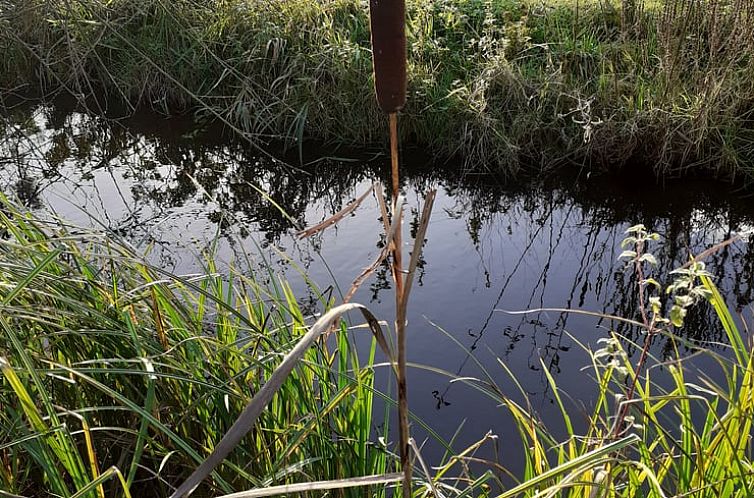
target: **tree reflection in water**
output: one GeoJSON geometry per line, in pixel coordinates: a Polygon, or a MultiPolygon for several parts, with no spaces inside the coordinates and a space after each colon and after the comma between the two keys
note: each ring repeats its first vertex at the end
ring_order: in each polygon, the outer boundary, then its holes
{"type": "MultiPolygon", "coordinates": [[[[413,351],[427,364],[433,351],[441,351],[443,368],[464,375],[474,375],[475,367],[463,351],[449,352],[428,338],[434,321],[474,353],[488,348],[494,356],[529,370],[522,382],[528,392],[547,397],[548,384],[541,365],[556,374],[565,368],[563,360],[575,346],[566,331],[583,338],[589,322],[566,313],[543,312],[508,316],[500,310],[543,308],[582,308],[630,318],[638,317],[635,276],[616,259],[626,226],[641,222],[664,237],[653,251],[658,260],[657,277],[667,282],[671,270],[685,263],[689,256],[752,226],[754,208],[745,196],[707,182],[686,181],[681,185],[658,186],[652,178],[589,180],[579,178],[577,171],[543,181],[505,182],[495,178],[463,175],[450,164],[428,166],[427,160],[407,154],[407,196],[415,208],[430,184],[441,186],[410,320],[418,327],[413,351]]],[[[138,246],[152,245],[157,264],[184,271],[192,270],[182,252],[195,252],[216,236],[225,242],[228,261],[239,251],[267,250],[267,257],[282,272],[289,263],[275,250],[281,248],[322,284],[347,284],[381,247],[377,204],[363,206],[355,219],[345,219],[335,233],[299,243],[292,232],[332,215],[387,171],[385,156],[354,161],[320,160],[300,166],[297,153],[291,166],[262,156],[223,135],[222,130],[188,121],[143,114],[123,121],[82,114],[66,106],[44,105],[7,108],[0,123],[0,185],[5,194],[40,212],[52,209],[77,222],[97,224],[138,246]]],[[[747,242],[725,247],[705,261],[731,304],[741,309],[753,302],[754,250],[747,242]]],[[[724,342],[724,332],[707,307],[692,308],[683,331],[688,339],[709,343],[724,342]]],[[[462,410],[464,404],[455,402],[447,382],[435,380],[414,383],[433,409],[462,410]]],[[[381,267],[359,297],[389,311],[390,300],[380,298],[390,286],[386,265],[381,267]]],[[[622,334],[629,340],[640,340],[639,331],[605,318],[595,325],[622,334]]],[[[314,312],[316,297],[300,285],[300,296],[314,312]]],[[[658,342],[655,353],[669,354],[670,342],[658,342]]],[[[413,236],[418,210],[407,213],[413,236]]]]}

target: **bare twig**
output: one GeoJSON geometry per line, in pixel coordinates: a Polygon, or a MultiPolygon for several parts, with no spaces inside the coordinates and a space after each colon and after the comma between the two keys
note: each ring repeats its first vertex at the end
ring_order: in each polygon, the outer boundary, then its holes
{"type": "Polygon", "coordinates": [[[389,231],[389,225],[390,223],[388,211],[383,192],[383,188],[381,183],[377,182],[374,187],[381,213],[382,222],[386,233],[389,231]]]}
{"type": "Polygon", "coordinates": [[[742,240],[742,235],[736,235],[724,241],[709,248],[695,256],[692,256],[689,261],[680,267],[679,269],[686,269],[690,267],[695,261],[699,261],[708,257],[729,245],[730,245],[738,241],[742,240]]]}
{"type": "Polygon", "coordinates": [[[410,294],[415,273],[418,264],[429,223],[434,201],[436,194],[436,190],[430,190],[427,194],[419,225],[416,236],[407,274],[405,280],[402,304],[404,314],[406,313],[409,295],[410,294]]]}
{"type": "MultiPolygon", "coordinates": [[[[392,222],[386,229],[386,238],[385,245],[375,261],[360,274],[353,282],[349,290],[344,298],[344,303],[348,303],[358,289],[363,283],[374,271],[389,255],[393,246],[394,237],[399,228],[399,223],[392,222]]],[[[399,204],[398,209],[402,211],[403,200],[402,195],[399,199],[399,204]]]]}
{"type": "Polygon", "coordinates": [[[306,238],[335,224],[349,214],[356,210],[367,196],[374,190],[374,186],[372,186],[363,194],[344,208],[327,219],[307,229],[301,231],[296,235],[301,239],[306,238]]]}

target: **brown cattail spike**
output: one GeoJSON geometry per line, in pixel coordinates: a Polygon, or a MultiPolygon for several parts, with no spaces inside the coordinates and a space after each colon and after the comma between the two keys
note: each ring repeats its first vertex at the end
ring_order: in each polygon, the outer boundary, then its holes
{"type": "Polygon", "coordinates": [[[405,22],[405,5],[404,0],[370,0],[371,37],[373,53],[373,62],[376,92],[379,105],[384,112],[389,114],[396,112],[404,106],[406,99],[406,45],[405,22]]]}

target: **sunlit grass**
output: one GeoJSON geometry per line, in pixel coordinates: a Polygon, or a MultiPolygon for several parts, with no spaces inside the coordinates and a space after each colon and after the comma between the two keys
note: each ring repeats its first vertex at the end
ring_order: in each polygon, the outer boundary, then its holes
{"type": "MultiPolygon", "coordinates": [[[[518,485],[504,492],[499,496],[626,497],[749,497],[754,493],[754,468],[752,464],[752,422],[754,418],[754,344],[749,333],[731,314],[722,296],[701,263],[693,262],[688,267],[674,272],[674,283],[661,290],[671,296],[666,319],[661,308],[651,296],[641,318],[606,317],[644,328],[645,344],[636,344],[614,333],[596,342],[603,346],[596,350],[579,343],[591,361],[587,369],[595,384],[594,403],[584,412],[575,407],[543,363],[542,367],[562,420],[541,420],[528,404],[524,389],[519,386],[521,397],[511,395],[498,386],[495,374],[485,371],[486,378],[466,380],[506,408],[514,419],[525,448],[525,469],[518,485]],[[682,315],[675,306],[712,305],[726,332],[729,348],[720,355],[682,337],[682,315]],[[674,345],[668,358],[654,357],[649,346],[658,336],[674,345]],[[694,356],[709,356],[715,368],[698,371],[694,356]],[[647,353],[646,360],[635,361],[625,350],[630,346],[647,353]],[[565,428],[565,439],[550,430],[555,427],[565,428]]],[[[646,244],[657,238],[638,225],[629,229],[626,247],[635,247],[630,264],[643,277],[637,300],[642,292],[652,296],[655,284],[645,272],[652,266],[646,244]]],[[[515,374],[501,361],[503,373],[515,380],[515,374]]]]}
{"type": "MultiPolygon", "coordinates": [[[[535,173],[561,165],[577,163],[598,171],[639,164],[653,168],[658,175],[679,175],[694,169],[729,179],[750,177],[754,135],[751,116],[754,13],[748,0],[663,1],[519,0],[408,0],[409,98],[400,123],[403,137],[445,157],[458,153],[470,166],[515,174],[524,170],[535,173]]],[[[146,105],[168,113],[190,111],[217,120],[256,143],[279,137],[299,146],[305,137],[361,146],[384,143],[385,126],[373,95],[367,5],[357,0],[253,2],[246,1],[82,0],[70,3],[12,1],[0,8],[0,43],[5,49],[0,80],[6,88],[69,92],[88,97],[91,109],[106,108],[107,100],[118,99],[132,107],[146,105]]]]}
{"type": "MultiPolygon", "coordinates": [[[[272,373],[284,353],[298,341],[313,318],[304,315],[284,281],[265,288],[239,269],[219,270],[208,253],[204,274],[184,277],[168,274],[150,266],[126,247],[97,233],[66,229],[34,219],[4,203],[0,221],[4,236],[0,243],[0,298],[2,303],[0,349],[2,371],[0,423],[0,489],[21,495],[45,492],[67,497],[90,488],[102,497],[126,492],[167,496],[180,479],[201,462],[272,373]],[[121,492],[100,481],[107,477],[121,483],[121,492]]],[[[210,485],[215,492],[267,486],[280,483],[381,474],[394,465],[389,449],[378,444],[373,421],[373,376],[374,346],[364,359],[352,348],[344,322],[335,332],[337,339],[309,350],[251,432],[215,473],[210,485]]],[[[323,300],[320,305],[324,311],[330,305],[323,300]]]]}
{"type": "MultiPolygon", "coordinates": [[[[360,358],[342,321],[330,341],[314,342],[286,380],[276,385],[272,378],[283,357],[307,336],[312,340],[328,326],[304,315],[289,287],[281,281],[262,287],[250,271],[218,269],[211,250],[206,254],[204,273],[190,276],[171,275],[146,263],[132,248],[101,233],[68,227],[64,222],[39,220],[4,201],[0,221],[0,490],[19,496],[168,496],[212,451],[263,386],[280,387],[249,433],[216,468],[201,490],[215,495],[248,489],[282,491],[277,485],[299,482],[306,495],[319,496],[316,486],[330,486],[337,495],[380,496],[387,492],[382,484],[354,490],[348,478],[366,477],[379,484],[400,479],[392,444],[375,430],[374,396],[391,399],[374,390],[375,344],[360,358]]],[[[481,378],[460,378],[437,365],[415,365],[486,394],[512,416],[523,446],[523,470],[512,483],[502,480],[499,464],[476,458],[477,449],[495,440],[491,434],[465,450],[451,450],[442,462],[426,465],[416,448],[415,496],[586,497],[748,497],[754,495],[751,436],[754,417],[754,350],[750,334],[732,314],[703,266],[695,262],[671,276],[672,284],[659,289],[670,297],[669,310],[663,310],[656,296],[649,245],[658,238],[639,225],[630,228],[623,255],[643,282],[637,296],[645,310],[640,318],[607,317],[646,329],[645,344],[636,344],[610,333],[594,349],[582,344],[587,373],[594,380],[593,404],[577,411],[543,364],[560,420],[542,420],[528,403],[524,388],[514,394],[499,387],[501,377],[517,377],[501,359],[497,371],[479,364],[481,378]],[[727,335],[728,350],[720,354],[682,338],[682,325],[686,307],[712,305],[727,335]],[[659,336],[675,346],[665,358],[654,358],[650,345],[659,336]],[[715,370],[695,371],[693,357],[682,350],[714,359],[715,370]],[[639,363],[625,351],[629,346],[648,353],[639,363]],[[565,437],[557,436],[553,428],[565,428],[565,437]]],[[[507,435],[503,448],[515,446],[507,435]]],[[[320,301],[323,312],[333,303],[320,301]]]]}

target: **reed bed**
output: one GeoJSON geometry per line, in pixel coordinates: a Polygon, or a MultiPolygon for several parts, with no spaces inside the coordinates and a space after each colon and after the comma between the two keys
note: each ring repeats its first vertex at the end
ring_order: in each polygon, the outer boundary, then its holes
{"type": "MultiPolygon", "coordinates": [[[[210,250],[206,256],[206,271],[201,275],[178,276],[159,271],[111,236],[38,220],[3,202],[0,217],[0,370],[0,496],[168,496],[187,475],[204,460],[252,399],[272,378],[282,356],[302,338],[315,318],[305,315],[286,284],[269,275],[260,276],[238,269],[219,271],[210,250]],[[270,279],[268,287],[256,282],[270,279]]],[[[395,467],[395,458],[387,446],[379,443],[373,415],[375,346],[362,358],[352,346],[345,323],[337,320],[331,339],[308,349],[261,415],[253,429],[203,484],[202,493],[216,495],[238,490],[307,481],[381,475],[395,467]]],[[[366,491],[381,496],[382,484],[366,491]]],[[[332,305],[322,297],[321,310],[332,305]]]]}
{"type": "MultiPolygon", "coordinates": [[[[470,170],[538,174],[561,165],[578,164],[592,173],[642,166],[661,176],[709,174],[728,180],[750,180],[754,158],[754,7],[751,0],[567,0],[540,2],[532,0],[411,0],[407,1],[408,103],[402,112],[401,133],[405,142],[420,145],[442,157],[461,156],[470,170]]],[[[46,94],[62,91],[78,96],[93,110],[105,109],[114,98],[133,108],[144,104],[167,113],[190,112],[217,120],[255,143],[276,138],[299,144],[306,139],[361,146],[383,144],[384,123],[372,91],[370,36],[367,3],[357,0],[212,0],[135,0],[10,1],[0,5],[0,81],[4,96],[24,91],[46,94]]]]}
{"type": "MultiPolygon", "coordinates": [[[[209,249],[202,275],[173,276],[149,265],[136,251],[108,234],[75,228],[57,220],[40,220],[4,200],[0,217],[0,373],[0,493],[4,496],[169,496],[195,468],[206,467],[199,495],[267,496],[272,493],[302,496],[385,496],[386,488],[402,478],[397,452],[387,429],[376,431],[375,397],[392,405],[391,397],[375,391],[373,381],[377,355],[394,358],[376,319],[365,313],[376,339],[364,358],[352,345],[346,323],[336,318],[337,308],[318,320],[304,315],[287,286],[272,276],[234,269],[220,272],[209,249]],[[256,414],[250,431],[208,467],[221,438],[269,386],[279,391],[256,414]],[[291,373],[282,383],[277,373],[284,353],[291,373]],[[330,340],[315,340],[330,329],[330,340]]],[[[637,274],[640,317],[610,317],[646,330],[643,344],[610,332],[592,348],[582,343],[587,373],[595,382],[595,403],[577,408],[543,365],[563,420],[541,420],[527,402],[526,392],[512,393],[500,388],[499,379],[514,375],[501,360],[499,373],[480,367],[480,378],[459,378],[436,365],[414,365],[486,394],[513,416],[523,445],[524,473],[512,476],[500,463],[478,458],[478,450],[497,441],[491,433],[467,449],[453,452],[442,462],[425,463],[415,441],[409,440],[415,465],[413,497],[495,496],[500,497],[752,497],[752,422],[754,418],[754,343],[744,320],[731,314],[701,260],[717,249],[713,247],[660,283],[663,276],[652,274],[655,235],[638,225],[630,230],[623,245],[628,270],[637,274]],[[683,319],[690,307],[712,305],[727,335],[728,351],[716,352],[682,338],[683,319]],[[663,358],[654,357],[651,345],[660,337],[674,345],[663,358]],[[717,369],[695,370],[694,357],[710,356],[717,369]],[[642,352],[638,360],[627,349],[642,352]]],[[[322,298],[321,310],[331,309],[332,303],[322,298]]]]}

